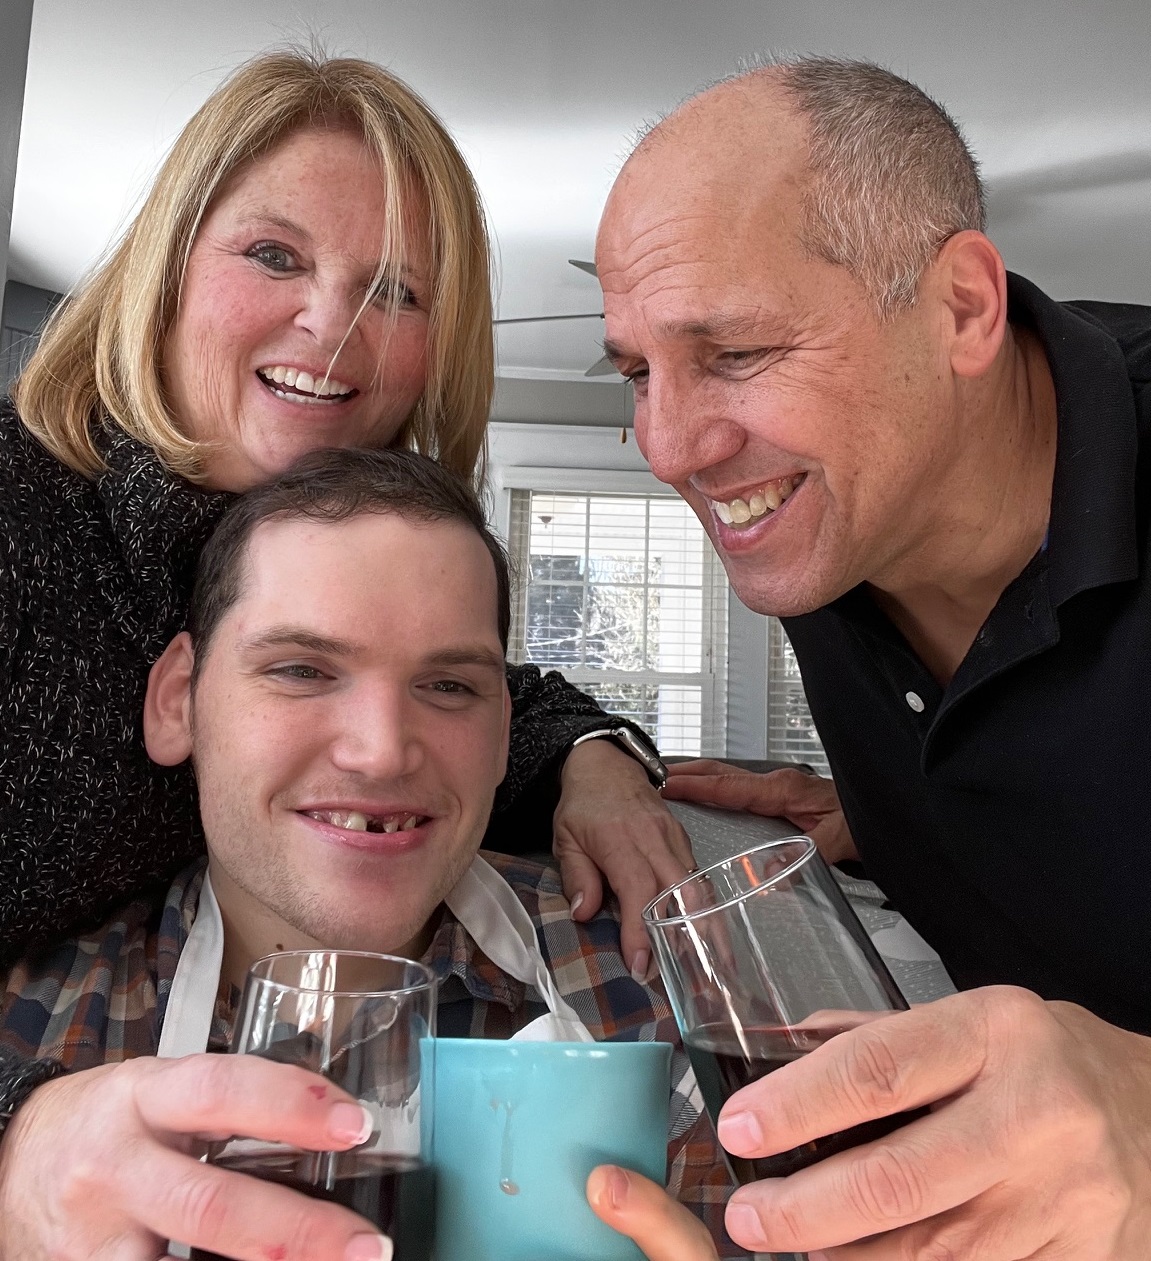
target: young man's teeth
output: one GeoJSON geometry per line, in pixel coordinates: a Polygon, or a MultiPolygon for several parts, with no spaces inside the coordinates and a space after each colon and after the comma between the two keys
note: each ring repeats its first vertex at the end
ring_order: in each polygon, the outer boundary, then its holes
{"type": "Polygon", "coordinates": [[[738,498],[728,502],[712,501],[712,507],[720,521],[727,526],[741,526],[758,519],[779,508],[789,497],[797,486],[800,478],[790,478],[781,479],[750,495],[748,499],[738,498]]]}
{"type": "Polygon", "coordinates": [[[359,811],[335,811],[333,812],[312,812],[311,816],[334,827],[358,832],[377,831],[387,834],[411,830],[419,826],[425,816],[413,815],[404,816],[394,815],[385,817],[371,816],[359,811]]]}
{"type": "Polygon", "coordinates": [[[332,826],[346,830],[366,832],[368,828],[368,818],[364,813],[356,811],[332,812],[320,817],[332,826]]]}

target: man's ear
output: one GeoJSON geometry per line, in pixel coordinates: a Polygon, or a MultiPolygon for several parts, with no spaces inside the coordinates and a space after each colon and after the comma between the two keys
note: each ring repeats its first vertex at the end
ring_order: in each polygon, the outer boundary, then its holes
{"type": "Polygon", "coordinates": [[[192,753],[191,700],[191,679],[194,656],[191,639],[187,632],[181,632],[171,642],[150,670],[143,716],[145,746],[151,759],[160,765],[173,766],[184,762],[192,753]]]}
{"type": "Polygon", "coordinates": [[[989,239],[980,232],[970,230],[956,233],[941,247],[935,266],[950,324],[950,360],[953,371],[960,377],[979,377],[991,367],[1003,343],[1007,321],[1006,272],[1000,255],[989,239]]]}

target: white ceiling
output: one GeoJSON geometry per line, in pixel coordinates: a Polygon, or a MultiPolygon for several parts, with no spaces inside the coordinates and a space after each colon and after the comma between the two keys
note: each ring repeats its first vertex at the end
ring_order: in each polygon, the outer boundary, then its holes
{"type": "MultiPolygon", "coordinates": [[[[568,257],[589,258],[599,211],[633,130],[748,54],[771,48],[874,58],[917,82],[952,109],[981,160],[991,191],[991,231],[1009,263],[1057,295],[1151,302],[1151,98],[1147,75],[1151,30],[1150,0],[528,0],[127,0],[35,0],[8,274],[17,280],[62,291],[72,285],[124,223],[160,158],[188,116],[236,63],[269,46],[317,39],[330,53],[362,55],[385,64],[412,83],[446,119],[478,176],[498,243],[502,316],[598,311],[596,281],[565,264],[568,257]]],[[[600,322],[593,320],[504,328],[499,337],[504,418],[555,417],[618,423],[623,388],[609,383],[575,383],[599,354],[600,322]]]]}

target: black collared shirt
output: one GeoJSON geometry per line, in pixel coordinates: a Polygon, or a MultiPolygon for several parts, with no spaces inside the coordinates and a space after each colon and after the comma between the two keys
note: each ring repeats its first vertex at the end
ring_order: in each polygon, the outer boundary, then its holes
{"type": "Polygon", "coordinates": [[[1113,1023],[1151,1034],[1151,583],[1148,564],[1151,457],[1151,308],[1101,303],[1056,304],[1027,281],[1010,276],[1009,319],[1038,333],[1051,365],[1058,403],[1058,442],[1048,542],[1003,593],[949,685],[942,689],[862,585],[812,615],[784,619],[853,835],[870,874],[940,955],[960,987],[1006,982],[1082,1004],[1113,1023]]]}

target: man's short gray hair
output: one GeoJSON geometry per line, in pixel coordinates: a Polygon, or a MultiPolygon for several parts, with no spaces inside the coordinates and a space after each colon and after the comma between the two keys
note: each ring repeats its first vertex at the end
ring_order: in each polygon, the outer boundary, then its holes
{"type": "Polygon", "coordinates": [[[945,109],[915,85],[872,62],[818,56],[776,56],[758,59],[724,82],[736,83],[766,74],[783,89],[809,127],[809,181],[803,195],[802,242],[813,254],[848,270],[862,284],[885,319],[915,304],[921,276],[947,238],[967,229],[984,231],[986,220],[985,197],[976,162],[955,123],[945,109]]]}

